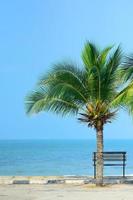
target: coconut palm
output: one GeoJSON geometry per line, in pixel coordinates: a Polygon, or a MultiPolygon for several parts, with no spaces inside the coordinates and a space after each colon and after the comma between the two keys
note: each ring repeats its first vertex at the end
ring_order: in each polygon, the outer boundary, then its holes
{"type": "Polygon", "coordinates": [[[69,115],[78,115],[78,120],[95,129],[96,130],[97,146],[97,152],[96,175],[96,181],[97,185],[103,185],[103,163],[102,152],[104,151],[103,136],[103,129],[106,124],[111,122],[116,115],[118,108],[125,107],[128,97],[128,105],[130,105],[129,91],[131,87],[130,84],[125,86],[125,82],[128,77],[124,76],[125,72],[127,69],[121,65],[123,56],[119,45],[117,48],[110,46],[102,50],[101,50],[92,43],[86,42],[82,52],[82,56],[83,66],[79,67],[73,63],[65,62],[55,64],[51,70],[40,78],[40,79],[35,90],[29,94],[26,98],[26,110],[28,114],[37,113],[44,111],[51,111],[55,113],[64,116],[69,115]]]}

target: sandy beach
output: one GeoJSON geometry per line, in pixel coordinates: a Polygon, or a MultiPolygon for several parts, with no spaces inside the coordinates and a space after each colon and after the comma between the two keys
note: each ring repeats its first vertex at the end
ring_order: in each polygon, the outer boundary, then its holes
{"type": "Polygon", "coordinates": [[[90,200],[100,200],[98,199],[105,200],[132,200],[133,198],[133,185],[123,185],[125,184],[120,185],[116,185],[108,186],[101,188],[96,188],[95,186],[87,185],[68,185],[60,184],[62,185],[57,184],[59,185],[0,185],[0,200],[90,200]]]}

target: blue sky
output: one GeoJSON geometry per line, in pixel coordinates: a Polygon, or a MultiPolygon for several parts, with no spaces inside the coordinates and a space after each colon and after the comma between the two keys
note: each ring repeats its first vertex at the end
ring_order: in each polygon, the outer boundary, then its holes
{"type": "MultiPolygon", "coordinates": [[[[24,98],[28,91],[34,88],[35,83],[42,73],[44,73],[50,68],[52,64],[58,61],[62,61],[71,59],[79,63],[81,62],[80,56],[82,47],[87,39],[95,42],[102,47],[112,44],[117,44],[121,43],[125,53],[133,53],[133,29],[132,24],[133,18],[133,14],[132,10],[133,6],[133,1],[131,0],[124,1],[120,0],[113,0],[109,1],[103,0],[51,0],[5,0],[0,2],[0,86],[1,93],[0,104],[0,111],[1,115],[0,120],[0,139],[40,139],[69,138],[84,139],[95,138],[95,132],[85,126],[78,123],[76,118],[71,117],[63,118],[51,113],[42,113],[36,116],[30,117],[26,116],[24,108],[24,98]]],[[[105,138],[133,138],[133,120],[125,113],[121,112],[117,119],[111,125],[107,125],[105,129],[105,138]]]]}

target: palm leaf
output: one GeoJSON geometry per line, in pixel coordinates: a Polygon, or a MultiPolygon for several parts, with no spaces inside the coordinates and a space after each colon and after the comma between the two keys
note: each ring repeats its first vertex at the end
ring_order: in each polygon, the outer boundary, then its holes
{"type": "Polygon", "coordinates": [[[44,87],[40,87],[39,89],[30,94],[26,97],[26,101],[25,101],[27,113],[29,114],[36,113],[43,111],[54,111],[52,112],[63,114],[61,115],[68,114],[76,114],[80,108],[80,106],[74,102],[70,101],[70,99],[69,98],[65,96],[64,100],[63,97],[59,98],[55,97],[51,97],[50,92],[51,91],[47,91],[47,92],[42,88],[44,87]]]}
{"type": "Polygon", "coordinates": [[[86,42],[84,48],[82,52],[82,59],[86,69],[87,69],[87,71],[92,67],[96,65],[98,56],[99,56],[99,51],[97,47],[92,43],[88,42],[86,42]]]}

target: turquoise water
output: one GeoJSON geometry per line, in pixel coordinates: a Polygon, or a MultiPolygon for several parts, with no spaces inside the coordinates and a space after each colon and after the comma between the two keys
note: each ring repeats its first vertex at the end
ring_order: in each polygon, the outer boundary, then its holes
{"type": "MultiPolygon", "coordinates": [[[[96,145],[94,140],[30,140],[12,141],[7,140],[3,141],[0,141],[0,175],[89,175],[93,174],[92,159],[92,153],[95,149],[96,145]]],[[[127,151],[127,167],[126,174],[133,174],[133,140],[106,140],[105,143],[105,151],[127,151]]],[[[121,168],[117,167],[106,167],[105,174],[121,174],[121,168]]]]}

